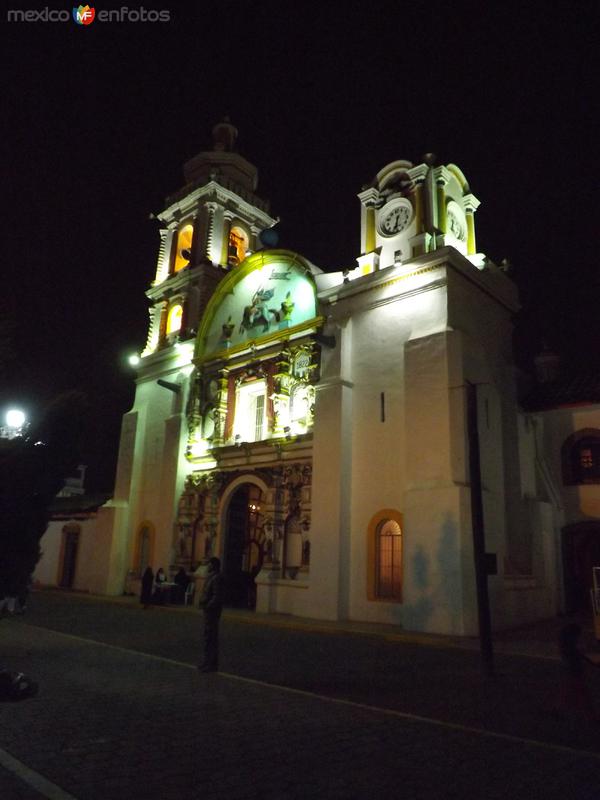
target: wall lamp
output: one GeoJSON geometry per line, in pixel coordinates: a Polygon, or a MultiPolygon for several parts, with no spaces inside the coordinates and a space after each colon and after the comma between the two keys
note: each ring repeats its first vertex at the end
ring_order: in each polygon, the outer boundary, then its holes
{"type": "Polygon", "coordinates": [[[181,385],[171,382],[160,379],[158,379],[157,384],[163,388],[165,388],[175,393],[175,394],[179,394],[181,390],[181,385]]]}
{"type": "Polygon", "coordinates": [[[324,346],[333,349],[336,345],[336,340],[335,336],[331,335],[326,335],[318,332],[314,334],[315,341],[324,346]]]}

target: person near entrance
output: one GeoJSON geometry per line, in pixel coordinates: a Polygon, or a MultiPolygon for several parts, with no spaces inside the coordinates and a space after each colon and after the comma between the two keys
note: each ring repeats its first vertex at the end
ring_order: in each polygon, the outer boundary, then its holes
{"type": "Polygon", "coordinates": [[[224,591],[224,580],[220,570],[220,559],[216,557],[211,557],[208,564],[207,576],[199,606],[204,609],[204,661],[199,667],[200,672],[213,672],[218,670],[218,635],[219,623],[223,605],[224,591]]]}

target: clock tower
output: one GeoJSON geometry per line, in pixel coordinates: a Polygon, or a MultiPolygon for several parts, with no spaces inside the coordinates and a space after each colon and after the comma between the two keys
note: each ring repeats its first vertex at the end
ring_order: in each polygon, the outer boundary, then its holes
{"type": "Polygon", "coordinates": [[[423,163],[415,165],[408,161],[400,160],[392,162],[379,171],[370,185],[364,187],[358,196],[361,202],[361,255],[357,260],[362,275],[407,261],[445,246],[452,246],[479,267],[483,265],[483,256],[476,252],[474,217],[479,202],[470,190],[464,174],[456,165],[434,166],[434,154],[426,154],[423,163]]]}

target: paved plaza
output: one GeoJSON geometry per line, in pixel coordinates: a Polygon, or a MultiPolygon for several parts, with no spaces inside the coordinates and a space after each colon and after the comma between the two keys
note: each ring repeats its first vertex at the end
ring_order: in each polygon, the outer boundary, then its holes
{"type": "MultiPolygon", "coordinates": [[[[171,608],[143,611],[134,600],[111,600],[51,592],[35,593],[26,616],[1,620],[1,662],[10,669],[21,669],[40,682],[39,697],[19,703],[0,705],[0,797],[4,800],[121,800],[127,798],[161,799],[326,798],[485,798],[589,800],[600,799],[600,728],[589,721],[556,717],[551,708],[560,672],[549,640],[526,632],[497,642],[496,678],[483,680],[474,643],[410,635],[382,626],[331,625],[227,611],[222,624],[221,673],[202,676],[196,669],[201,649],[201,616],[196,610],[171,608]]],[[[593,691],[600,702],[600,681],[594,676],[593,691]]]]}

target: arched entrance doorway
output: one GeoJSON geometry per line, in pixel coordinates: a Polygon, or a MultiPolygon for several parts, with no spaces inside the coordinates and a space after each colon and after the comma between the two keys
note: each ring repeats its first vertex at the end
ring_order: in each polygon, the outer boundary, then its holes
{"type": "Polygon", "coordinates": [[[256,603],[256,592],[255,579],[262,567],[264,556],[265,535],[263,530],[264,518],[261,512],[262,493],[259,487],[250,483],[244,483],[237,488],[230,498],[226,516],[225,539],[223,558],[223,564],[228,604],[237,607],[254,608],[256,603]]]}
{"type": "Polygon", "coordinates": [[[590,591],[592,587],[592,568],[600,565],[600,522],[587,521],[564,527],[563,532],[563,557],[565,588],[565,612],[570,613],[581,611],[591,612],[590,591]]]}

